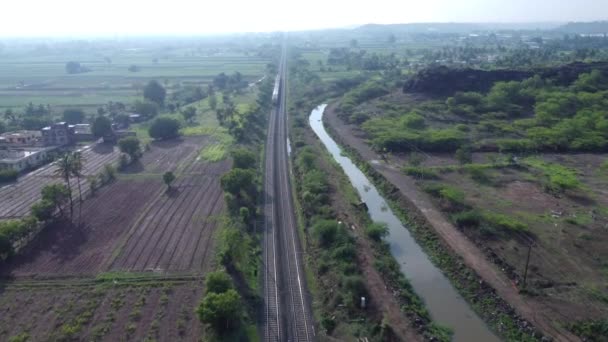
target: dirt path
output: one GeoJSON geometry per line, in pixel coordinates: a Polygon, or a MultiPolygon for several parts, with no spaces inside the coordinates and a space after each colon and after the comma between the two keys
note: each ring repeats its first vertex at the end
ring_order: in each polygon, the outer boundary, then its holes
{"type": "MultiPolygon", "coordinates": [[[[560,341],[580,341],[580,339],[561,327],[554,325],[552,317],[561,315],[553,309],[534,299],[522,296],[506,275],[496,268],[494,264],[487,260],[483,252],[452,224],[445,217],[432,203],[427,195],[418,190],[414,180],[401,172],[398,167],[393,166],[389,163],[370,163],[373,168],[380,173],[390,182],[399,189],[402,194],[419,209],[422,214],[443,240],[453,251],[463,258],[464,263],[478,274],[481,278],[495,289],[499,296],[512,306],[524,318],[532,323],[546,334],[560,341]]],[[[367,145],[362,134],[356,127],[344,123],[337,115],[334,110],[334,105],[330,105],[326,110],[324,117],[325,122],[339,135],[340,139],[356,150],[367,161],[382,159],[367,145]]]]}

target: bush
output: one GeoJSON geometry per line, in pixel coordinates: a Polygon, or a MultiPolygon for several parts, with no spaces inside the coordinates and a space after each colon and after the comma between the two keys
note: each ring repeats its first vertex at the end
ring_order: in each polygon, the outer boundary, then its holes
{"type": "Polygon", "coordinates": [[[365,228],[365,233],[373,240],[378,242],[380,241],[389,234],[389,231],[388,226],[384,223],[372,223],[365,228]]]}
{"type": "Polygon", "coordinates": [[[456,161],[457,159],[460,164],[468,164],[472,163],[473,159],[472,158],[472,150],[470,146],[462,146],[456,150],[455,155],[456,161]]]}
{"type": "Polygon", "coordinates": [[[520,222],[516,219],[505,215],[495,213],[487,212],[483,214],[483,220],[490,225],[497,228],[504,230],[518,232],[528,232],[528,226],[520,222]]]}
{"type": "Polygon", "coordinates": [[[40,221],[46,221],[52,218],[55,210],[55,204],[51,201],[47,199],[43,199],[32,206],[31,210],[34,217],[40,221]]]}
{"type": "Polygon", "coordinates": [[[141,150],[140,142],[138,138],[131,136],[118,140],[118,144],[120,151],[127,154],[130,158],[132,162],[137,161],[141,155],[142,151],[141,150]]]}
{"type": "Polygon", "coordinates": [[[0,170],[0,183],[7,182],[12,182],[18,179],[18,172],[12,169],[7,169],[5,170],[0,170]]]}
{"type": "Polygon", "coordinates": [[[235,322],[238,323],[240,321],[243,304],[239,295],[234,289],[230,289],[222,293],[218,293],[210,292],[204,297],[197,309],[197,313],[201,322],[209,324],[220,334],[231,330],[235,322]]]}
{"type": "Polygon", "coordinates": [[[207,293],[223,293],[233,288],[232,280],[226,272],[222,271],[211,272],[207,273],[205,284],[207,293]]]}
{"type": "Polygon", "coordinates": [[[462,228],[471,227],[478,227],[483,220],[483,216],[479,212],[475,210],[468,211],[462,212],[452,215],[452,218],[457,225],[462,228]]]}
{"type": "Polygon", "coordinates": [[[338,223],[334,220],[319,220],[313,225],[312,229],[313,235],[318,241],[321,246],[327,247],[333,244],[336,240],[338,233],[338,223]]]}
{"type": "Polygon", "coordinates": [[[256,157],[254,153],[247,149],[243,148],[232,150],[231,155],[233,159],[233,168],[250,169],[254,169],[256,166],[256,157]]]}
{"type": "Polygon", "coordinates": [[[440,178],[438,174],[433,170],[429,168],[421,167],[405,167],[403,170],[405,174],[415,177],[420,178],[432,180],[438,179],[440,178]]]}
{"type": "Polygon", "coordinates": [[[166,117],[159,117],[154,120],[150,126],[148,131],[150,136],[155,139],[168,139],[177,137],[179,134],[180,124],[178,120],[172,118],[166,117]]]}

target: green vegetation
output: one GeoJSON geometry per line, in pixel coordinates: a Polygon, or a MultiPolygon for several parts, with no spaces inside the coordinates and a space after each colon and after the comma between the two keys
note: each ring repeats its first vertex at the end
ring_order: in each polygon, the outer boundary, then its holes
{"type": "Polygon", "coordinates": [[[574,171],[558,164],[548,163],[536,158],[529,157],[523,160],[523,163],[540,172],[542,177],[541,182],[547,190],[558,193],[567,190],[574,190],[580,188],[582,185],[574,171]]]}
{"type": "Polygon", "coordinates": [[[109,135],[112,133],[111,121],[106,117],[104,116],[98,116],[96,117],[95,117],[91,125],[91,130],[94,137],[99,138],[109,135]]]}
{"type": "Polygon", "coordinates": [[[569,324],[568,327],[571,331],[589,341],[597,342],[604,341],[606,336],[608,336],[608,321],[599,319],[598,320],[594,320],[578,322],[569,324]]]}
{"type": "Polygon", "coordinates": [[[132,162],[137,161],[141,156],[142,152],[140,142],[136,137],[127,137],[123,138],[118,141],[118,145],[121,152],[127,154],[130,158],[132,162]]]}
{"type": "Polygon", "coordinates": [[[163,182],[167,185],[167,189],[170,189],[172,184],[176,177],[175,176],[172,172],[168,171],[163,174],[163,182]]]}
{"type": "Polygon", "coordinates": [[[206,281],[206,294],[197,308],[197,313],[201,322],[211,325],[215,332],[220,335],[226,334],[241,324],[242,307],[241,298],[237,292],[233,288],[232,281],[226,273],[220,271],[210,273],[206,281]]]}
{"type": "Polygon", "coordinates": [[[388,228],[386,224],[376,223],[371,223],[373,224],[369,224],[365,229],[365,233],[369,236],[368,237],[377,242],[381,241],[384,237],[388,236],[389,232],[388,228]]]}
{"type": "MultiPolygon", "coordinates": [[[[564,86],[556,86],[551,78],[542,78],[537,75],[522,81],[496,82],[486,94],[475,92],[458,92],[444,102],[433,101],[417,104],[413,111],[405,112],[401,110],[389,111],[387,115],[373,117],[368,115],[365,120],[357,120],[371,137],[372,144],[377,150],[403,152],[421,150],[431,152],[456,152],[457,159],[463,164],[471,162],[470,152],[477,149],[497,148],[506,152],[571,151],[603,151],[608,145],[608,119],[601,109],[606,106],[608,95],[608,78],[597,70],[589,73],[582,73],[575,82],[564,86]],[[455,122],[465,122],[456,127],[440,128],[445,118],[455,122]]],[[[367,114],[354,106],[349,110],[357,119],[367,114]]]]}
{"type": "Polygon", "coordinates": [[[180,122],[174,118],[168,117],[159,117],[152,121],[148,130],[150,137],[161,140],[170,139],[179,136],[180,122]]]}
{"type": "Polygon", "coordinates": [[[2,169],[4,170],[0,170],[0,183],[11,182],[17,180],[18,176],[18,172],[12,169],[2,169]]]}

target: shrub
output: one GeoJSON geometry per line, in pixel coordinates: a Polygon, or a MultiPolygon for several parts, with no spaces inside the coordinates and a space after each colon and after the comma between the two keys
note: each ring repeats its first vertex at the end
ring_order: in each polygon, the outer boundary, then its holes
{"type": "Polygon", "coordinates": [[[168,117],[160,117],[155,119],[150,126],[148,131],[150,136],[155,139],[168,139],[177,137],[179,134],[180,124],[178,120],[168,117]]]}
{"type": "Polygon", "coordinates": [[[40,221],[46,221],[52,218],[55,210],[55,204],[51,201],[47,199],[43,199],[32,206],[31,210],[34,217],[40,221]]]}
{"type": "Polygon", "coordinates": [[[456,150],[455,154],[455,158],[457,159],[460,164],[469,164],[473,161],[472,158],[472,150],[470,146],[464,145],[466,146],[462,146],[456,150]]]}
{"type": "Polygon", "coordinates": [[[455,221],[458,226],[462,228],[467,227],[478,227],[483,219],[483,216],[479,212],[475,210],[468,211],[462,212],[452,215],[452,219],[455,221]]]}
{"type": "Polygon", "coordinates": [[[140,141],[136,137],[130,136],[131,137],[126,137],[118,141],[118,145],[121,152],[126,153],[131,159],[132,162],[138,160],[141,155],[141,150],[140,141]]]}
{"type": "Polygon", "coordinates": [[[197,309],[197,313],[201,322],[212,325],[218,333],[223,333],[230,330],[234,325],[230,323],[236,322],[237,324],[240,320],[243,304],[239,295],[234,289],[230,289],[222,293],[218,293],[210,292],[204,297],[197,309]]]}
{"type": "Polygon", "coordinates": [[[355,275],[351,275],[349,276],[345,276],[342,281],[343,288],[345,292],[344,293],[345,304],[352,309],[353,309],[359,306],[360,297],[367,296],[367,293],[364,282],[361,276],[355,275]]]}
{"type": "Polygon", "coordinates": [[[483,213],[483,220],[492,226],[504,230],[518,232],[527,232],[529,227],[525,224],[520,222],[516,219],[505,215],[489,212],[483,213]]]}
{"type": "Polygon", "coordinates": [[[254,153],[247,149],[243,148],[232,150],[231,155],[233,159],[233,168],[251,169],[256,167],[256,157],[254,153]]]}
{"type": "Polygon", "coordinates": [[[545,186],[549,191],[560,192],[570,189],[575,189],[581,186],[575,171],[558,164],[548,163],[536,158],[527,158],[525,161],[526,164],[541,171],[544,175],[545,179],[545,186]]]}
{"type": "Polygon", "coordinates": [[[451,204],[460,205],[464,205],[465,193],[460,190],[453,187],[445,186],[439,192],[440,197],[444,199],[449,201],[451,204]]]}
{"type": "Polygon", "coordinates": [[[326,247],[332,245],[336,240],[338,233],[338,223],[334,220],[319,220],[314,224],[312,228],[313,236],[318,240],[319,244],[326,247]]]}
{"type": "Polygon", "coordinates": [[[408,175],[414,177],[432,180],[440,178],[438,174],[433,170],[429,168],[421,167],[406,167],[402,170],[408,175]]]}
{"type": "Polygon", "coordinates": [[[372,223],[365,228],[365,232],[372,240],[377,241],[381,241],[381,239],[385,237],[389,234],[389,230],[387,225],[384,223],[372,223]]]}
{"type": "Polygon", "coordinates": [[[7,182],[11,182],[17,180],[18,176],[18,172],[12,169],[7,169],[5,170],[0,170],[0,183],[7,182]]]}
{"type": "Polygon", "coordinates": [[[205,279],[206,291],[208,293],[223,293],[233,288],[232,280],[226,272],[222,271],[211,272],[207,273],[206,280],[205,279]]]}

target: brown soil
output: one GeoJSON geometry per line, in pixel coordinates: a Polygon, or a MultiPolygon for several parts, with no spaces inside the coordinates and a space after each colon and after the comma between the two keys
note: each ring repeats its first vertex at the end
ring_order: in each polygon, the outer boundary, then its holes
{"type": "Polygon", "coordinates": [[[0,298],[0,340],[7,341],[10,337],[27,332],[31,341],[65,340],[69,336],[69,340],[96,341],[122,341],[126,340],[143,341],[148,337],[162,341],[195,341],[201,338],[201,326],[194,312],[203,287],[202,280],[176,281],[161,279],[153,282],[137,284],[136,286],[121,286],[119,281],[113,285],[80,285],[67,282],[61,284],[28,286],[22,284],[18,286],[10,286],[2,291],[0,298]],[[65,332],[67,325],[78,327],[72,336],[65,332]],[[75,323],[80,320],[80,324],[75,323]]]}
{"type": "MultiPolygon", "coordinates": [[[[27,248],[5,265],[0,265],[1,274],[5,276],[27,277],[59,275],[94,274],[101,270],[104,260],[110,257],[117,241],[141,211],[147,200],[152,197],[162,189],[163,184],[156,180],[123,181],[119,180],[99,190],[95,197],[85,201],[82,210],[82,224],[78,226],[66,220],[56,222],[47,227],[29,244],[27,248]]],[[[74,222],[78,221],[78,208],[75,208],[75,215],[74,222]]]]}
{"type": "Polygon", "coordinates": [[[397,187],[400,191],[419,211],[451,250],[462,258],[465,264],[472,269],[497,291],[498,295],[514,307],[519,314],[539,328],[544,333],[562,341],[578,341],[579,339],[554,322],[556,318],[561,319],[565,316],[573,318],[577,315],[569,315],[561,303],[555,303],[551,301],[522,296],[506,274],[497,268],[495,264],[488,260],[483,251],[447,220],[444,214],[436,207],[428,196],[417,188],[415,180],[403,174],[398,166],[394,166],[391,162],[385,163],[379,162],[382,158],[372,150],[366,142],[364,133],[354,126],[346,124],[338,117],[334,110],[334,106],[329,106],[326,110],[325,120],[339,136],[341,140],[353,148],[367,161],[376,161],[370,164],[390,182],[397,187]]]}
{"type": "MultiPolygon", "coordinates": [[[[100,189],[94,197],[84,201],[81,222],[78,226],[78,210],[76,206],[73,222],[61,221],[46,227],[24,251],[0,267],[0,275],[18,277],[37,277],[83,275],[92,275],[107,269],[137,271],[151,270],[158,271],[193,271],[197,273],[204,271],[212,260],[213,234],[217,225],[217,216],[225,209],[218,177],[230,168],[230,160],[214,163],[207,163],[197,160],[198,152],[210,139],[203,137],[190,137],[178,140],[153,143],[150,151],[146,152],[141,160],[118,175],[118,180],[100,189]],[[178,177],[169,191],[162,182],[162,172],[173,170],[178,177]]],[[[42,174],[53,171],[41,170],[42,174]]]]}

